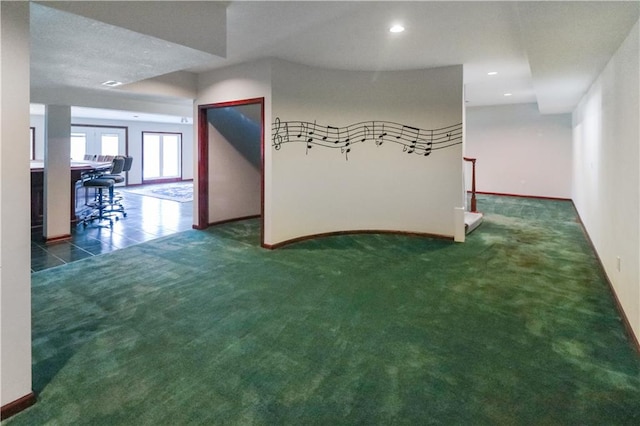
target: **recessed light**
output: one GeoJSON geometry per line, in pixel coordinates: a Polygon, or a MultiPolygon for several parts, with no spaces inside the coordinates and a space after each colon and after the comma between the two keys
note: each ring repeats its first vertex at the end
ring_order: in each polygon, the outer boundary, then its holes
{"type": "Polygon", "coordinates": [[[505,97],[512,96],[512,93],[505,93],[504,95],[505,97]]]}
{"type": "Polygon", "coordinates": [[[492,71],[487,73],[489,76],[497,75],[499,73],[495,71],[492,71]]]}
{"type": "Polygon", "coordinates": [[[395,33],[399,33],[404,31],[405,29],[402,25],[396,24],[397,25],[393,25],[389,30],[390,32],[395,33]]]}
{"type": "Polygon", "coordinates": [[[121,82],[113,80],[109,80],[102,83],[102,85],[104,85],[110,87],[114,87],[124,84],[121,82]]]}

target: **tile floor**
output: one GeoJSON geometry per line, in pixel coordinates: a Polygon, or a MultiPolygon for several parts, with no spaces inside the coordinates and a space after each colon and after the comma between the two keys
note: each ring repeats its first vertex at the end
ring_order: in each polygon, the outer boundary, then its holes
{"type": "Polygon", "coordinates": [[[193,202],[187,202],[183,203],[123,192],[123,202],[128,216],[114,222],[112,228],[100,227],[90,223],[86,228],[82,225],[71,226],[72,239],[48,244],[43,242],[42,228],[32,228],[31,249],[31,271],[36,272],[93,256],[109,252],[171,234],[186,230],[192,229],[193,217],[193,202]]]}

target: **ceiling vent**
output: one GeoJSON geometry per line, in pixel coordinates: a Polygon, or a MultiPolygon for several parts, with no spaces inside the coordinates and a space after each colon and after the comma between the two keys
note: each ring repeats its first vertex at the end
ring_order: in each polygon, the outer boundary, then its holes
{"type": "Polygon", "coordinates": [[[109,80],[104,82],[103,81],[102,85],[110,87],[116,87],[121,85],[124,83],[117,81],[113,80],[109,80]]]}

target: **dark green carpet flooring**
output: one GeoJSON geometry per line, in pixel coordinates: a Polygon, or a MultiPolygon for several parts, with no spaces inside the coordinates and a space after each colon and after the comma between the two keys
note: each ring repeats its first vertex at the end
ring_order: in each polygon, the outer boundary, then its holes
{"type": "Polygon", "coordinates": [[[448,424],[587,424],[591,425],[640,424],[640,358],[627,338],[606,283],[569,202],[483,196],[478,208],[485,213],[485,222],[462,244],[424,238],[388,235],[357,235],[322,238],[271,251],[258,248],[259,229],[257,220],[230,224],[203,231],[190,231],[33,274],[33,338],[34,384],[39,403],[3,423],[14,425],[155,425],[218,424],[225,425],[448,424]]]}

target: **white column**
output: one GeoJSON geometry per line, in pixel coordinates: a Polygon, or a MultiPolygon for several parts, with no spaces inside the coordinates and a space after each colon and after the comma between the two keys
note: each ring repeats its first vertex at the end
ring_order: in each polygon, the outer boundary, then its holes
{"type": "Polygon", "coordinates": [[[29,60],[29,2],[1,1],[0,6],[0,299],[0,347],[1,359],[0,382],[0,401],[3,408],[32,394],[31,359],[31,304],[30,281],[30,212],[29,127],[29,60]]]}
{"type": "Polygon", "coordinates": [[[44,219],[43,234],[47,241],[69,237],[70,231],[71,178],[70,173],[70,131],[71,125],[70,106],[52,105],[47,105],[45,109],[45,141],[44,198],[43,202],[44,208],[44,219]]]}

